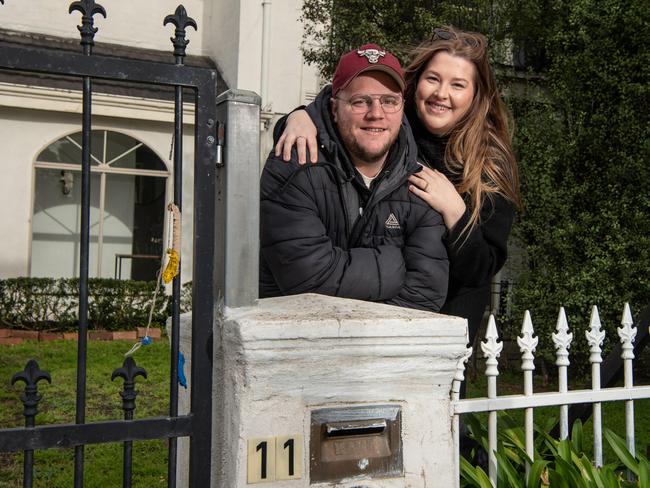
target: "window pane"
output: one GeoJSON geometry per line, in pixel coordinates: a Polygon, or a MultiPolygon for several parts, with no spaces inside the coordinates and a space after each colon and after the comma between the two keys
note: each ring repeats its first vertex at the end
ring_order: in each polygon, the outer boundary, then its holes
{"type": "Polygon", "coordinates": [[[42,162],[56,162],[72,164],[81,164],[81,150],[67,138],[63,138],[53,143],[38,155],[37,161],[42,162]]]}
{"type": "MultiPolygon", "coordinates": [[[[97,165],[98,163],[103,161],[104,141],[104,130],[92,130],[91,133],[91,165],[97,165]]],[[[82,131],[68,136],[73,140],[80,146],[82,146],[82,131]]]]}
{"type": "Polygon", "coordinates": [[[136,198],[134,210],[134,217],[133,254],[141,257],[133,259],[131,278],[137,280],[155,280],[164,248],[163,237],[164,222],[166,217],[165,204],[165,194],[166,186],[164,178],[145,176],[137,176],[136,181],[136,198]]]}
{"type": "MultiPolygon", "coordinates": [[[[37,168],[35,176],[34,214],[32,224],[32,252],[31,277],[79,277],[79,243],[80,225],[81,173],[37,168]]],[[[94,276],[96,268],[97,244],[97,233],[99,213],[99,175],[93,174],[91,178],[91,209],[90,213],[91,231],[90,260],[90,275],[94,276]]]]}
{"type": "Polygon", "coordinates": [[[121,256],[121,277],[129,279],[131,275],[131,259],[123,257],[132,255],[135,196],[135,177],[130,175],[107,174],[103,237],[102,262],[102,277],[113,277],[115,272],[115,264],[119,262],[121,256]]]}

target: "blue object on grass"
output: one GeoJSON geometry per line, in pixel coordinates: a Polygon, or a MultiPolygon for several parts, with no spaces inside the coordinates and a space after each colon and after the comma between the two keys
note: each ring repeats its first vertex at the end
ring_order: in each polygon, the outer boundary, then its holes
{"type": "Polygon", "coordinates": [[[151,344],[152,342],[152,338],[148,336],[144,336],[141,340],[142,345],[146,346],[151,344]]]}
{"type": "Polygon", "coordinates": [[[178,370],[178,381],[180,385],[187,389],[187,382],[186,377],[184,371],[185,359],[183,353],[179,351],[178,370]]]}

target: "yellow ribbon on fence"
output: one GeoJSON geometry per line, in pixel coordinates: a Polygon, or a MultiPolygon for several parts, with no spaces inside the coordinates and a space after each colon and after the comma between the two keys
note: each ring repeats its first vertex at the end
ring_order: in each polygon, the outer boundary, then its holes
{"type": "Polygon", "coordinates": [[[180,211],[176,205],[170,202],[167,209],[173,214],[172,237],[172,244],[171,248],[167,249],[168,261],[163,273],[162,278],[165,284],[167,284],[173,280],[178,274],[179,270],[181,239],[181,215],[180,211]]]}

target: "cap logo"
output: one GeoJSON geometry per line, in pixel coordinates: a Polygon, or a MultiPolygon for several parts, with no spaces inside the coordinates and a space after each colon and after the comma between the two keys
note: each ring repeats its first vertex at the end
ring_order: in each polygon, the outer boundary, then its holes
{"type": "Polygon", "coordinates": [[[369,63],[374,64],[378,62],[380,57],[384,57],[386,53],[385,51],[381,51],[373,48],[373,49],[358,50],[357,53],[360,56],[364,56],[368,59],[369,63]]]}

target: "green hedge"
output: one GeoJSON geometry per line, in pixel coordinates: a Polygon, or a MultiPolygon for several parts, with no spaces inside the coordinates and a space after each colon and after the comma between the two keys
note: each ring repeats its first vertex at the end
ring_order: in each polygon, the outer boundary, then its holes
{"type": "MultiPolygon", "coordinates": [[[[78,328],[78,297],[79,279],[30,278],[0,279],[0,327],[9,328],[51,331],[72,331],[78,328]]],[[[88,327],[92,330],[132,330],[146,325],[155,290],[155,282],[148,282],[108,279],[89,279],[89,292],[88,327]]],[[[156,302],[152,319],[152,325],[162,327],[169,315],[170,299],[160,289],[156,302]]]]}

